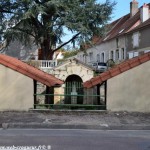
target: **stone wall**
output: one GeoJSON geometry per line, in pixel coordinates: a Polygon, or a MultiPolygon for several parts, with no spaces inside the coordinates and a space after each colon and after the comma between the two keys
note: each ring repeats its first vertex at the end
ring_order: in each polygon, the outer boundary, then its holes
{"type": "Polygon", "coordinates": [[[67,63],[67,64],[59,66],[60,67],[54,68],[56,69],[50,72],[55,75],[55,77],[60,79],[64,81],[65,81],[68,76],[73,75],[78,75],[82,80],[84,82],[90,79],[94,76],[94,73],[92,69],[90,69],[87,67],[78,63],[75,61],[71,61],[67,63]]]}

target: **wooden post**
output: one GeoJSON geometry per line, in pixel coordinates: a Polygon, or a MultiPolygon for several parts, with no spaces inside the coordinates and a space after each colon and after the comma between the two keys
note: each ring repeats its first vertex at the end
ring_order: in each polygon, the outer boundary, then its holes
{"type": "Polygon", "coordinates": [[[105,81],[105,104],[107,110],[107,81],[105,81]]]}
{"type": "Polygon", "coordinates": [[[36,101],[37,95],[36,97],[37,91],[37,81],[35,80],[33,80],[34,92],[34,109],[36,109],[36,101]]]}
{"type": "Polygon", "coordinates": [[[97,87],[97,94],[98,96],[99,95],[98,97],[97,95],[97,103],[99,106],[100,104],[100,84],[98,84],[97,87]]]}

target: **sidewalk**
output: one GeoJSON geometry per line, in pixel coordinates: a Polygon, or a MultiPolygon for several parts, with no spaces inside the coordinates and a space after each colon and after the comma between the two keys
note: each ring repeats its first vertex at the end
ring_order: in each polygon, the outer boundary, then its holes
{"type": "Polygon", "coordinates": [[[38,111],[40,112],[35,111],[31,111],[29,112],[0,112],[0,124],[1,128],[5,129],[10,128],[40,128],[61,129],[91,129],[112,130],[150,130],[150,113],[139,113],[135,112],[131,113],[125,112],[113,112],[103,111],[97,112],[77,111],[38,111]]]}

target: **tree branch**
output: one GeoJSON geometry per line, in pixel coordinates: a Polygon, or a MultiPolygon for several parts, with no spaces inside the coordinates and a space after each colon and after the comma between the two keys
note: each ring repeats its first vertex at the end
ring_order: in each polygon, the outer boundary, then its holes
{"type": "Polygon", "coordinates": [[[53,52],[57,51],[58,50],[64,46],[69,43],[73,40],[77,38],[78,35],[80,35],[80,32],[78,33],[71,38],[71,39],[64,43],[60,46],[53,50],[53,52]]]}
{"type": "Polygon", "coordinates": [[[0,49],[0,53],[2,53],[7,50],[5,48],[7,47],[3,47],[0,49]]]}
{"type": "Polygon", "coordinates": [[[18,30],[32,36],[35,38],[35,36],[30,32],[29,31],[18,28],[14,27],[16,28],[13,28],[13,30],[18,30]]]}
{"type": "Polygon", "coordinates": [[[43,4],[38,0],[34,0],[34,2],[36,2],[38,4],[43,4]]]}
{"type": "Polygon", "coordinates": [[[33,24],[34,24],[36,28],[43,28],[43,25],[37,20],[39,19],[35,19],[35,18],[31,16],[31,20],[33,24]]]}
{"type": "Polygon", "coordinates": [[[0,9],[0,13],[15,13],[13,12],[8,10],[0,9]]]}

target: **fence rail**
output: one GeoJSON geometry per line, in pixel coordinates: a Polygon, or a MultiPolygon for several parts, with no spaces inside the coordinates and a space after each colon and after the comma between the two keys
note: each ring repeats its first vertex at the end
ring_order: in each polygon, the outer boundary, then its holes
{"type": "Polygon", "coordinates": [[[41,68],[52,68],[56,66],[57,66],[57,61],[51,60],[41,60],[40,67],[41,68]]]}
{"type": "Polygon", "coordinates": [[[34,94],[35,97],[36,95],[36,102],[34,104],[34,108],[37,109],[74,109],[91,110],[105,110],[106,108],[105,96],[103,95],[83,95],[77,94],[79,95],[67,94],[34,94]],[[39,101],[37,101],[41,98],[39,97],[43,97],[43,100],[39,101]],[[83,101],[81,103],[81,99],[79,97],[83,97],[83,101]],[[68,98],[70,99],[69,104],[68,102],[68,98]],[[79,100],[77,99],[79,98],[79,100]],[[74,100],[75,99],[77,100],[74,100]]]}
{"type": "Polygon", "coordinates": [[[31,60],[27,61],[23,61],[30,65],[35,67],[38,68],[46,69],[55,67],[56,65],[57,67],[57,60],[31,60]]]}

